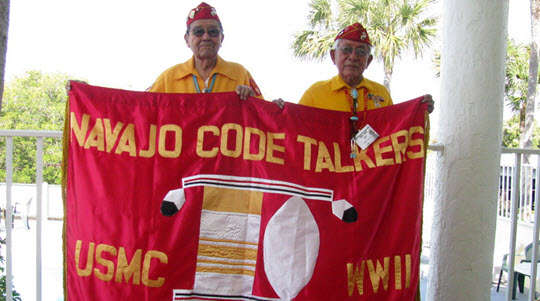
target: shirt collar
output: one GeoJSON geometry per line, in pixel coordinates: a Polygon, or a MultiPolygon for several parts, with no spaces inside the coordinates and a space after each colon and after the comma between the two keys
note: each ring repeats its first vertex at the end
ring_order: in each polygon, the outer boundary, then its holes
{"type": "MultiPolygon", "coordinates": [[[[344,82],[342,78],[338,75],[337,75],[331,79],[331,89],[332,91],[336,91],[340,90],[344,88],[349,89],[351,88],[348,84],[344,82]]],[[[367,81],[364,76],[361,81],[356,87],[356,88],[365,87],[367,88],[367,81]]]]}
{"type": "MultiPolygon", "coordinates": [[[[198,74],[194,66],[194,59],[192,56],[189,60],[184,63],[180,64],[179,68],[175,71],[174,78],[177,79],[181,79],[187,76],[192,75],[198,75],[198,74]]],[[[216,65],[212,71],[211,74],[217,73],[225,76],[233,80],[236,80],[236,76],[225,60],[224,60],[218,55],[216,65]]]]}

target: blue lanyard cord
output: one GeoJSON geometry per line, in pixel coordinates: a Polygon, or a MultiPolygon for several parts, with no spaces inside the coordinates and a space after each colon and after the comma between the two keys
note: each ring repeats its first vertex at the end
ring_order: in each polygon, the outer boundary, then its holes
{"type": "MultiPolygon", "coordinates": [[[[216,79],[217,73],[214,73],[212,76],[211,82],[209,87],[204,89],[203,92],[204,93],[208,93],[212,91],[216,79]]],[[[197,93],[201,93],[197,78],[193,73],[192,76],[193,80],[196,90],[197,93]]]]}

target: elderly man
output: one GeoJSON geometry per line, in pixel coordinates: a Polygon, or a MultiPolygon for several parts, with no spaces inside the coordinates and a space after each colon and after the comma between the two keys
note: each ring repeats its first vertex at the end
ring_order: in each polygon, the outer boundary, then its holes
{"type": "MultiPolygon", "coordinates": [[[[362,76],[372,60],[371,49],[372,45],[367,32],[361,24],[356,23],[347,27],[337,34],[334,42],[334,46],[330,52],[331,59],[338,69],[338,75],[328,80],[315,83],[307,90],[306,90],[299,103],[305,105],[325,109],[351,112],[359,112],[376,108],[392,105],[392,100],[388,90],[383,86],[362,76]]],[[[430,113],[433,109],[433,101],[430,95],[424,95],[424,101],[429,103],[428,110],[430,113]]]]}
{"type": "Polygon", "coordinates": [[[163,72],[149,89],[150,92],[186,93],[229,92],[236,91],[241,99],[246,99],[250,96],[262,98],[261,92],[249,72],[239,64],[223,60],[218,53],[224,38],[222,26],[214,7],[203,2],[190,11],[187,20],[187,30],[184,37],[187,45],[193,52],[193,57],[185,62],[174,66],[163,72]]]}

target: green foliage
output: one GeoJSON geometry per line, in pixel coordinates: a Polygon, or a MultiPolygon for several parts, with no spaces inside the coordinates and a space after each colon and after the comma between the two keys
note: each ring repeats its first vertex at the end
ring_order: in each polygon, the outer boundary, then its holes
{"type": "MultiPolygon", "coordinates": [[[[519,141],[521,133],[520,128],[520,124],[519,115],[514,115],[513,117],[506,121],[503,127],[502,147],[513,148],[519,148],[519,141]]],[[[540,149],[540,128],[535,121],[532,142],[532,148],[536,149],[540,149]]]]}
{"type": "MultiPolygon", "coordinates": [[[[29,71],[24,76],[16,78],[7,84],[3,97],[3,107],[0,116],[0,129],[17,129],[62,131],[65,105],[67,97],[65,88],[68,76],[64,74],[44,74],[38,71],[29,71]]],[[[35,183],[36,142],[34,138],[19,137],[13,139],[13,181],[21,183],[35,183]]],[[[61,139],[45,138],[44,143],[44,165],[43,178],[45,182],[59,184],[61,177],[61,171],[62,143],[61,139]]],[[[0,181],[5,181],[5,152],[0,152],[0,181]]],[[[5,149],[5,139],[0,142],[0,149],[5,149]]]]}
{"type": "MultiPolygon", "coordinates": [[[[5,301],[7,296],[6,278],[5,273],[5,259],[0,254],[0,301],[5,301]]],[[[12,289],[12,300],[15,301],[21,301],[21,299],[20,295],[16,290],[12,289]]],[[[0,245],[3,246],[6,244],[5,239],[0,239],[0,245]]]]}
{"type": "Polygon", "coordinates": [[[517,115],[514,115],[513,117],[508,120],[504,123],[503,128],[502,146],[504,147],[511,148],[515,148],[519,147],[519,138],[520,134],[519,119],[517,115]]]}
{"type": "Polygon", "coordinates": [[[530,48],[522,44],[517,44],[510,39],[507,44],[506,68],[505,89],[505,96],[507,100],[507,105],[511,108],[514,113],[524,113],[524,106],[526,105],[527,97],[528,80],[529,72],[529,58],[530,48]]]}
{"type": "MultiPolygon", "coordinates": [[[[525,121],[525,117],[527,106],[527,96],[529,72],[529,59],[530,47],[523,44],[519,44],[509,39],[507,46],[507,50],[505,74],[505,103],[515,115],[503,125],[503,146],[508,147],[519,147],[520,134],[524,131],[525,121]]],[[[539,133],[540,129],[534,124],[532,143],[533,148],[539,148],[539,133]]]]}

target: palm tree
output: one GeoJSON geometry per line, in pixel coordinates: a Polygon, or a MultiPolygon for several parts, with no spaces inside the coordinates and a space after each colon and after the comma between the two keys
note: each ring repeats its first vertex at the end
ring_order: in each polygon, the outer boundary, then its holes
{"type": "Polygon", "coordinates": [[[9,0],[0,0],[0,111],[1,109],[2,99],[4,83],[4,76],[5,66],[7,47],[7,38],[9,19],[9,0]]]}
{"type": "MultiPolygon", "coordinates": [[[[531,35],[529,63],[529,70],[527,94],[524,116],[524,123],[520,137],[520,148],[531,148],[533,135],[535,108],[535,100],[537,92],[538,78],[538,57],[540,33],[540,0],[530,0],[531,35]]],[[[530,159],[526,155],[524,160],[527,164],[530,159]]]]}
{"type": "MultiPolygon", "coordinates": [[[[515,115],[506,122],[503,128],[503,146],[509,147],[534,148],[538,146],[538,132],[540,128],[535,126],[534,119],[530,121],[531,123],[530,137],[524,137],[527,132],[527,120],[531,110],[529,100],[529,96],[531,83],[531,74],[535,73],[530,71],[530,58],[534,53],[531,49],[530,45],[519,44],[509,39],[507,46],[507,54],[505,64],[506,65],[505,72],[505,102],[515,115]],[[529,140],[529,146],[523,146],[523,140],[529,140]]],[[[537,71],[536,74],[536,80],[533,76],[532,81],[536,86],[540,81],[537,71]]],[[[529,159],[529,155],[523,155],[523,162],[528,165],[529,159]]],[[[534,113],[534,106],[532,110],[534,113]]]]}
{"type": "Polygon", "coordinates": [[[527,88],[529,73],[527,61],[529,58],[529,47],[521,44],[517,44],[511,40],[508,40],[507,45],[506,67],[505,71],[506,75],[505,86],[505,97],[507,101],[507,105],[511,108],[512,112],[518,116],[520,132],[523,132],[524,127],[527,102],[527,88]]]}
{"type": "Polygon", "coordinates": [[[412,48],[416,57],[421,56],[423,49],[430,46],[435,35],[437,18],[426,16],[429,7],[436,0],[337,0],[338,15],[333,14],[331,0],[310,0],[310,11],[308,16],[310,28],[296,34],[293,46],[294,53],[297,57],[313,59],[322,59],[332,46],[333,40],[339,30],[353,23],[361,22],[368,31],[375,50],[375,57],[383,61],[385,75],[384,84],[389,90],[395,61],[407,50],[412,48]]]}

